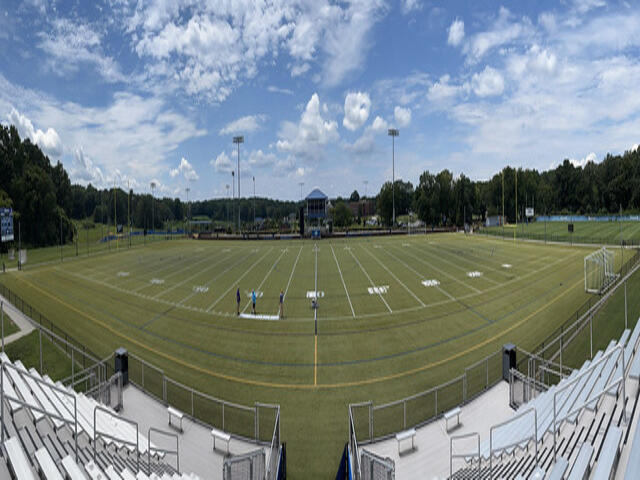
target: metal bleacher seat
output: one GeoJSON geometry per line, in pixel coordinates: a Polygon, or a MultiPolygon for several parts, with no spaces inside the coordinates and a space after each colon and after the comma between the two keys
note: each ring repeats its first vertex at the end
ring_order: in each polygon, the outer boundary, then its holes
{"type": "Polygon", "coordinates": [[[562,457],[558,457],[553,468],[546,479],[549,480],[562,480],[566,471],[568,467],[568,461],[562,457]]]}
{"type": "Polygon", "coordinates": [[[53,459],[49,453],[45,448],[40,448],[35,454],[36,463],[37,463],[40,474],[45,480],[64,480],[58,469],[53,459]]]}
{"type": "MultiPolygon", "coordinates": [[[[60,414],[41,388],[38,382],[29,376],[25,375],[23,377],[38,403],[40,407],[48,413],[59,416],[60,414]]],[[[19,359],[13,364],[24,373],[29,373],[19,359]]],[[[59,428],[65,424],[59,419],[51,418],[55,428],[59,428]]]]}
{"type": "Polygon", "coordinates": [[[7,453],[8,464],[13,473],[16,480],[35,480],[35,477],[32,470],[31,470],[29,461],[21,446],[17,437],[12,437],[4,442],[4,447],[7,453]]]}
{"type": "Polygon", "coordinates": [[[607,433],[597,462],[596,463],[592,477],[593,480],[609,480],[618,459],[620,442],[622,437],[622,431],[619,427],[612,426],[607,433]]]}

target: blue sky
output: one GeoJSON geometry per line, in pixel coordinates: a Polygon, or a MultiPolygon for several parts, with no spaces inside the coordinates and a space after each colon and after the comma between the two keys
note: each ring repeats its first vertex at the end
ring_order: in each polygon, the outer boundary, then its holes
{"type": "Polygon", "coordinates": [[[237,159],[231,137],[242,134],[246,141],[241,147],[241,193],[253,193],[252,176],[256,177],[256,195],[293,199],[317,186],[331,196],[348,195],[353,189],[375,193],[391,175],[391,139],[386,135],[389,126],[401,130],[396,143],[396,177],[417,184],[421,171],[447,169],[483,180],[507,165],[546,169],[569,157],[575,164],[636,148],[640,137],[640,5],[636,2],[605,2],[601,0],[568,0],[557,2],[431,2],[424,0],[356,0],[336,3],[328,0],[260,1],[119,0],[62,2],[0,0],[0,122],[17,124],[21,135],[32,138],[54,161],[61,160],[75,182],[100,186],[130,185],[137,191],[148,191],[151,180],[158,184],[157,194],[184,197],[188,186],[191,198],[225,197],[237,159]]]}

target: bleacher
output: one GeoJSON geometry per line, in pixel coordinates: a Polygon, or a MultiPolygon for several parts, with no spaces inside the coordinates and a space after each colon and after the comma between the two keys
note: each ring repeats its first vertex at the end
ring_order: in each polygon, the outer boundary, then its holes
{"type": "Polygon", "coordinates": [[[27,370],[19,360],[12,362],[3,352],[0,356],[1,368],[1,416],[0,479],[34,480],[40,478],[47,480],[87,480],[198,480],[197,475],[178,472],[164,457],[163,453],[141,433],[133,423],[121,417],[111,408],[101,404],[91,397],[53,381],[46,375],[42,376],[34,369],[27,370]]]}
{"type": "Polygon", "coordinates": [[[625,330],[619,340],[612,340],[605,350],[598,352],[580,368],[517,409],[510,420],[493,426],[481,443],[479,455],[465,457],[465,465],[452,475],[452,479],[490,478],[499,479],[543,479],[609,479],[618,474],[618,461],[624,448],[629,448],[625,479],[638,478],[640,466],[640,430],[636,429],[632,445],[628,447],[627,442],[637,408],[640,379],[640,354],[637,349],[640,338],[640,319],[633,330],[625,330]]]}

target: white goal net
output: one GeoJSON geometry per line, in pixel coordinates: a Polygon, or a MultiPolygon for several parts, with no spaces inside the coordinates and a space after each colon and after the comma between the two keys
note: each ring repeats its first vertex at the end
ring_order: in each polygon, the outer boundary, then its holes
{"type": "Polygon", "coordinates": [[[617,276],[614,269],[614,253],[604,247],[588,255],[584,259],[585,292],[600,294],[604,292],[608,287],[614,283],[617,276]]]}

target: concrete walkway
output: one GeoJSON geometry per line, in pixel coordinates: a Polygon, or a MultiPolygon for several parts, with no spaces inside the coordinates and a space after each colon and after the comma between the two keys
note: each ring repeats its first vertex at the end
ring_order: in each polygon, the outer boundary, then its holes
{"type": "Polygon", "coordinates": [[[27,335],[32,332],[34,328],[28,317],[14,306],[4,297],[0,294],[0,299],[3,303],[3,309],[9,315],[11,319],[19,329],[19,331],[5,337],[4,340],[5,345],[9,344],[27,335]]]}

